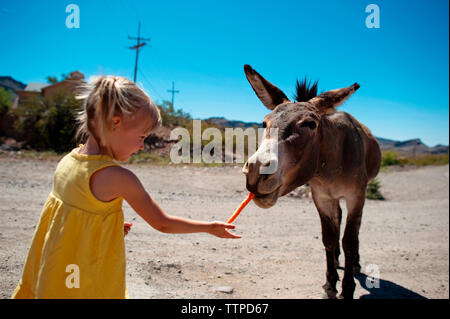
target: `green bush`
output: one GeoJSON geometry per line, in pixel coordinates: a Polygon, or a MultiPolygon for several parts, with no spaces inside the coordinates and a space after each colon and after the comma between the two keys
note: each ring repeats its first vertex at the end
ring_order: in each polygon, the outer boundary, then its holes
{"type": "Polygon", "coordinates": [[[398,153],[396,152],[390,151],[386,151],[382,153],[382,161],[381,166],[399,165],[400,164],[400,160],[398,158],[398,153]]]}
{"type": "Polygon", "coordinates": [[[39,139],[38,133],[36,129],[36,124],[41,118],[45,111],[45,106],[42,101],[38,96],[31,96],[25,101],[20,101],[17,109],[11,111],[16,119],[14,124],[17,135],[19,140],[24,140],[30,145],[34,145],[39,139]]]}
{"type": "Polygon", "coordinates": [[[175,110],[171,102],[165,101],[163,101],[162,104],[158,105],[160,112],[163,125],[167,125],[165,126],[172,125],[177,126],[186,127],[192,119],[190,115],[191,114],[186,113],[181,109],[179,109],[175,110]]]}
{"type": "Polygon", "coordinates": [[[75,138],[76,128],[76,114],[82,104],[71,94],[67,94],[65,95],[58,95],[53,98],[48,99],[48,111],[37,124],[37,128],[41,133],[45,146],[57,152],[62,152],[71,150],[76,144],[75,138]]]}
{"type": "Polygon", "coordinates": [[[391,151],[385,151],[382,155],[382,161],[381,166],[383,167],[395,165],[412,165],[420,167],[430,165],[445,165],[449,163],[449,154],[425,154],[419,155],[412,157],[399,157],[398,153],[391,151]]]}
{"type": "Polygon", "coordinates": [[[372,179],[367,186],[366,191],[366,198],[376,200],[383,200],[384,198],[381,193],[380,190],[381,186],[379,180],[376,178],[372,179]]]}
{"type": "Polygon", "coordinates": [[[0,87],[0,116],[1,116],[9,112],[11,104],[11,91],[9,90],[7,90],[2,87],[0,87]]]}
{"type": "Polygon", "coordinates": [[[16,127],[20,135],[27,143],[31,147],[38,150],[53,150],[59,153],[71,150],[76,144],[75,138],[76,126],[76,114],[79,110],[81,105],[80,101],[76,100],[73,94],[68,92],[60,92],[54,96],[46,98],[36,96],[23,103],[14,111],[17,116],[16,127]]]}
{"type": "MultiPolygon", "coordinates": [[[[76,130],[76,114],[81,108],[81,101],[75,99],[74,95],[69,92],[62,91],[50,97],[43,98],[39,96],[31,96],[25,101],[21,101],[17,109],[12,111],[17,119],[15,123],[15,128],[21,140],[25,140],[28,145],[32,148],[40,151],[49,150],[53,150],[59,153],[70,151],[76,144],[75,136],[76,130]]],[[[189,114],[182,111],[182,109],[175,110],[170,102],[164,101],[159,107],[164,125],[170,125],[188,127],[191,123],[191,118],[189,114]]]]}
{"type": "Polygon", "coordinates": [[[169,163],[170,159],[159,155],[155,152],[149,152],[139,151],[138,153],[133,155],[128,161],[128,163],[146,163],[150,162],[156,164],[161,164],[166,165],[169,163]]]}
{"type": "Polygon", "coordinates": [[[417,156],[413,158],[406,158],[405,161],[407,164],[411,164],[419,167],[423,166],[432,165],[445,165],[449,164],[449,155],[447,154],[425,154],[423,155],[417,156]]]}

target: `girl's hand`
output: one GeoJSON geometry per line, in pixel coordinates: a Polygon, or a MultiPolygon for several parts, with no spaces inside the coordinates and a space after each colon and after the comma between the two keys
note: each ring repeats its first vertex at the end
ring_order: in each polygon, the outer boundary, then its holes
{"type": "Polygon", "coordinates": [[[220,238],[231,238],[235,239],[237,238],[241,238],[241,236],[230,233],[227,229],[235,229],[234,225],[222,222],[211,222],[210,225],[210,230],[207,232],[209,233],[220,238]]]}
{"type": "Polygon", "coordinates": [[[130,230],[132,225],[134,224],[128,222],[124,222],[124,235],[126,236],[130,230]]]}

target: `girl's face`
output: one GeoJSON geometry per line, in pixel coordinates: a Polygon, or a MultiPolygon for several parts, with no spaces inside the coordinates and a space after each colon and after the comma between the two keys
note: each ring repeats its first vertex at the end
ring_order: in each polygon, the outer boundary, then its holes
{"type": "Polygon", "coordinates": [[[122,162],[126,162],[131,156],[139,151],[144,149],[144,141],[150,132],[149,128],[151,121],[149,113],[144,106],[142,108],[132,115],[118,116],[113,117],[114,130],[110,132],[108,140],[110,149],[115,160],[122,162]]]}

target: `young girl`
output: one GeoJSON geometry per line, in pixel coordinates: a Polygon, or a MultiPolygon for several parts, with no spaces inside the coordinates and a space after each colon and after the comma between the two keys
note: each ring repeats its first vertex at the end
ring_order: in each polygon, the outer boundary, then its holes
{"type": "Polygon", "coordinates": [[[235,226],[221,222],[207,222],[190,220],[166,214],[148,194],[137,177],[129,170],[119,166],[116,162],[125,162],[133,154],[144,148],[144,141],[151,131],[159,125],[161,121],[159,111],[148,95],[131,82],[121,77],[103,76],[90,83],[80,98],[84,99],[84,109],[79,118],[80,124],[78,134],[87,138],[86,143],[73,150],[59,162],[55,172],[53,188],[45,204],[30,247],[20,282],[13,294],[12,298],[126,298],[125,275],[126,267],[124,237],[131,225],[123,222],[122,202],[123,198],[153,228],[166,233],[186,233],[205,232],[221,238],[241,238],[227,231],[235,226]]]}

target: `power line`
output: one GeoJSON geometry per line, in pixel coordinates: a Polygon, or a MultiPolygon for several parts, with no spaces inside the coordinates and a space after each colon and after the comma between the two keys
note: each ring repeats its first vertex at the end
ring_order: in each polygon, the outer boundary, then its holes
{"type": "Polygon", "coordinates": [[[138,36],[136,37],[132,37],[128,36],[129,39],[138,41],[136,42],[138,43],[134,46],[129,48],[136,51],[136,57],[135,64],[134,77],[134,81],[136,84],[136,79],[138,67],[138,65],[139,49],[145,46],[146,44],[146,42],[140,42],[141,40],[146,41],[150,41],[150,38],[141,38],[140,35],[140,28],[141,24],[139,20],[138,27],[138,36]]]}
{"type": "Polygon", "coordinates": [[[162,102],[165,100],[159,93],[156,89],[150,82],[143,72],[141,71],[143,70],[139,70],[139,72],[144,79],[145,81],[153,92],[161,99],[161,103],[162,102]]]}

